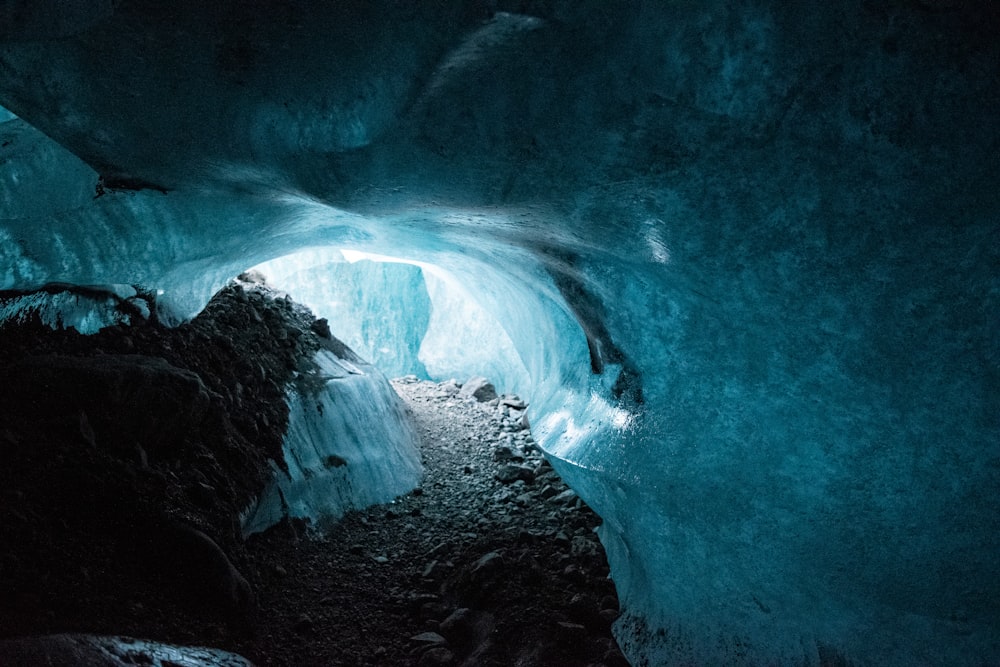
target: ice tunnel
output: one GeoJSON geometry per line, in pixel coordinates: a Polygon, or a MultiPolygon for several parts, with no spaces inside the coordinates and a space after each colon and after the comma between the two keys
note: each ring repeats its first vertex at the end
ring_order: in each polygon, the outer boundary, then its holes
{"type": "Polygon", "coordinates": [[[48,283],[135,284],[161,291],[161,317],[178,322],[195,314],[222,283],[250,266],[317,249],[399,259],[435,274],[423,292],[400,288],[407,272],[370,267],[353,272],[359,307],[394,327],[398,364],[443,364],[415,338],[436,317],[462,317],[430,282],[458,285],[503,335],[460,363],[492,363],[510,388],[531,397],[532,427],[559,471],[603,518],[602,536],[625,612],[616,634],[633,664],[982,665],[1000,662],[1000,36],[1000,8],[990,0],[667,2],[260,2],[203,2],[0,1],[0,112],[0,289],[28,289],[48,283]]]}

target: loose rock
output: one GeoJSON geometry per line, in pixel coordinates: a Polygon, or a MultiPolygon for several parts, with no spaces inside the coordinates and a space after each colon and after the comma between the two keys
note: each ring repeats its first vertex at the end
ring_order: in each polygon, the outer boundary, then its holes
{"type": "Polygon", "coordinates": [[[458,394],[459,398],[466,399],[474,399],[479,402],[488,402],[497,398],[496,391],[494,387],[486,378],[477,376],[469,379],[466,383],[463,384],[458,394]]]}

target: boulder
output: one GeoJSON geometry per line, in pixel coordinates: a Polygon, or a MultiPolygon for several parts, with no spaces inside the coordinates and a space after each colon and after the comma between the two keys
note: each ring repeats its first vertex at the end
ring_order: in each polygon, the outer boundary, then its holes
{"type": "Polygon", "coordinates": [[[469,400],[474,399],[479,402],[487,402],[497,398],[497,394],[494,386],[485,377],[476,376],[468,380],[462,387],[458,394],[460,398],[469,400]]]}

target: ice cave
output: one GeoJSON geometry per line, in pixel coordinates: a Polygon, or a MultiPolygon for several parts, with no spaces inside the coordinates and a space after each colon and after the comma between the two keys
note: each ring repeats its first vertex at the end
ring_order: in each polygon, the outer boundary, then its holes
{"type": "MultiPolygon", "coordinates": [[[[532,429],[553,466],[603,519],[600,533],[623,610],[614,633],[634,665],[987,665],[1000,663],[1000,5],[990,0],[708,1],[494,0],[425,2],[0,0],[0,291],[25,294],[51,284],[138,286],[155,294],[156,316],[175,325],[193,318],[228,280],[253,266],[308,305],[386,372],[438,379],[481,373],[529,400],[532,429]]],[[[2,319],[48,307],[50,320],[96,331],[101,317],[75,300],[42,304],[7,300],[2,319]]],[[[374,472],[358,496],[385,494],[386,476],[374,472]]]]}

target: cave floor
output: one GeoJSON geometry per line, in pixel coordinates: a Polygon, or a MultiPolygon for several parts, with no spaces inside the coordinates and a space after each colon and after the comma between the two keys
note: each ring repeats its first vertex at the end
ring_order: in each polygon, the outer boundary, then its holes
{"type": "Polygon", "coordinates": [[[392,383],[410,410],[420,433],[425,474],[421,489],[391,503],[351,514],[316,531],[286,523],[248,541],[247,554],[260,578],[258,635],[228,647],[266,665],[626,665],[609,631],[618,606],[602,549],[592,529],[601,521],[562,483],[534,446],[527,428],[500,415],[496,406],[456,398],[454,384],[397,380],[392,383]],[[530,479],[503,483],[503,475],[522,475],[530,479]]]}

